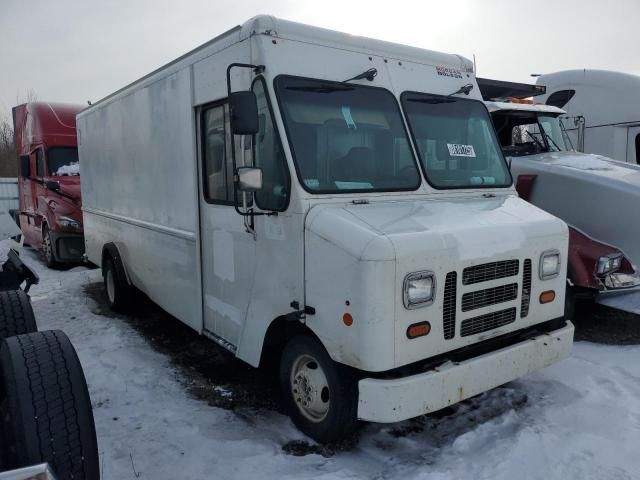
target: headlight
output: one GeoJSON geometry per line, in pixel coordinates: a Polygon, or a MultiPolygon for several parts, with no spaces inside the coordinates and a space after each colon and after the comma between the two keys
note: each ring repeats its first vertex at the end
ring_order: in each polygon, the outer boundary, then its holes
{"type": "Polygon", "coordinates": [[[64,228],[73,228],[80,229],[81,227],[80,223],[77,221],[69,217],[63,216],[62,216],[58,218],[58,224],[64,228]]]}
{"type": "Polygon", "coordinates": [[[559,275],[560,269],[560,253],[556,250],[551,250],[543,253],[540,258],[539,271],[539,276],[541,280],[547,280],[555,277],[559,275]]]}
{"type": "Polygon", "coordinates": [[[435,276],[433,272],[427,271],[422,271],[409,274],[405,277],[403,288],[403,296],[404,306],[408,309],[418,308],[429,305],[434,301],[436,286],[435,276]]]}
{"type": "Polygon", "coordinates": [[[610,273],[619,270],[622,262],[623,255],[619,253],[600,257],[598,261],[597,273],[601,275],[610,273]]]}

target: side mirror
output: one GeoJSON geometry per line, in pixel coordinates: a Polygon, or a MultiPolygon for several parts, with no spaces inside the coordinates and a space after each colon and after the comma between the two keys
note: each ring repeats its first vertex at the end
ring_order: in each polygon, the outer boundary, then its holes
{"type": "Polygon", "coordinates": [[[20,175],[25,178],[28,178],[30,175],[30,171],[29,156],[27,155],[23,155],[21,156],[20,157],[20,175]]]}
{"type": "Polygon", "coordinates": [[[259,129],[259,125],[257,104],[257,100],[253,91],[239,91],[230,94],[229,98],[230,120],[230,124],[232,133],[238,135],[252,135],[258,133],[259,129]]]}
{"type": "Polygon", "coordinates": [[[51,180],[46,182],[46,187],[50,190],[56,192],[60,190],[60,186],[58,182],[56,181],[51,181],[51,180]]]}
{"type": "Polygon", "coordinates": [[[254,192],[259,191],[263,188],[262,173],[262,169],[253,167],[239,167],[237,170],[237,187],[240,192],[254,192]]]}

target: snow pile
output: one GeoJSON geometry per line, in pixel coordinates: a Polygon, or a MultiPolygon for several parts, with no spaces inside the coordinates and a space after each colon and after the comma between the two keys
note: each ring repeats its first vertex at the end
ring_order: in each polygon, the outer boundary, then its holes
{"type": "MultiPolygon", "coordinates": [[[[100,289],[100,270],[51,271],[46,269],[29,249],[22,256],[41,275],[41,284],[32,288],[32,298],[40,329],[61,328],[71,337],[84,367],[93,401],[104,480],[140,479],[357,479],[361,478],[444,479],[577,479],[632,479],[640,475],[640,400],[640,347],[624,347],[577,343],[571,359],[458,405],[440,414],[391,425],[366,425],[354,444],[335,449],[309,448],[314,454],[295,456],[305,453],[305,439],[284,415],[263,408],[231,411],[207,405],[187,395],[177,370],[122,318],[109,316],[87,293],[87,289],[100,289]]],[[[221,384],[212,387],[226,395],[231,391],[221,384]]]]}
{"type": "Polygon", "coordinates": [[[55,174],[55,175],[59,176],[70,175],[68,176],[80,175],[80,169],[79,162],[75,162],[68,165],[64,165],[58,168],[55,174]]]}

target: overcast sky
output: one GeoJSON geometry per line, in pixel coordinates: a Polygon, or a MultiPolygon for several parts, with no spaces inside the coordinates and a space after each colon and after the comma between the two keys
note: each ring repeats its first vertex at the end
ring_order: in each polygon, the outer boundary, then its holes
{"type": "Polygon", "coordinates": [[[8,116],[12,106],[32,89],[40,100],[77,102],[95,101],[217,35],[257,14],[265,13],[292,20],[365,36],[472,57],[476,56],[479,76],[516,81],[531,81],[530,73],[543,73],[571,68],[599,68],[640,73],[639,0],[527,0],[368,1],[348,0],[49,0],[0,0],[0,116],[8,116]]]}

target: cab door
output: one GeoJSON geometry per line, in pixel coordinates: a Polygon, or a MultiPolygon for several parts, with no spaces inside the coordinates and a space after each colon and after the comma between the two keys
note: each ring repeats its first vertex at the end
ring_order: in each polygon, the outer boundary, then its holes
{"type": "Polygon", "coordinates": [[[197,115],[200,135],[199,147],[200,155],[200,217],[204,328],[206,332],[232,350],[237,346],[247,312],[254,275],[255,244],[254,237],[245,227],[243,217],[237,213],[234,207],[233,176],[231,149],[236,147],[239,160],[239,141],[233,142],[229,126],[229,108],[225,100],[200,108],[197,115]]]}

